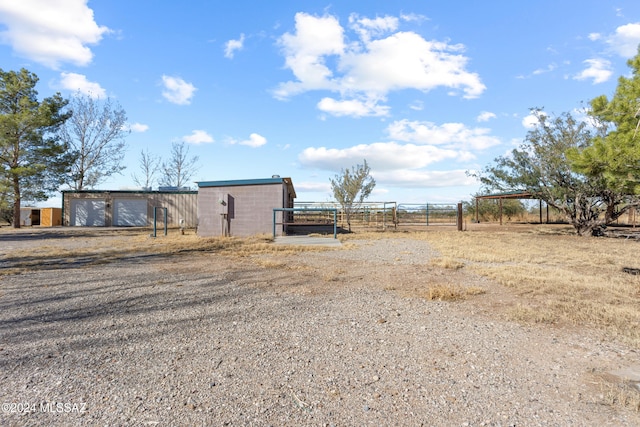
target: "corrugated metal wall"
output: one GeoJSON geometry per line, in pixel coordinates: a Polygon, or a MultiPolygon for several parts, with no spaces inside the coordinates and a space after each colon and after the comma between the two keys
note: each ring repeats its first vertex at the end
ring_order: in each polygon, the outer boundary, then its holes
{"type": "MultiPolygon", "coordinates": [[[[63,191],[63,225],[70,225],[72,214],[72,200],[85,199],[99,199],[105,201],[105,226],[113,226],[113,211],[116,199],[147,199],[147,225],[152,227],[155,208],[167,208],[167,222],[170,227],[180,227],[180,219],[184,219],[184,226],[188,228],[195,228],[198,224],[197,212],[198,196],[197,191],[170,191],[166,192],[154,191],[63,191]]],[[[158,225],[162,224],[164,220],[164,214],[163,209],[156,209],[158,225]]]]}
{"type": "MultiPolygon", "coordinates": [[[[168,226],[179,226],[180,219],[184,219],[186,228],[194,228],[198,226],[197,208],[198,192],[183,193],[185,192],[159,192],[149,195],[149,215],[150,221],[153,221],[153,209],[156,207],[167,207],[168,226]]],[[[157,210],[158,219],[163,215],[162,210],[157,210]]]]}

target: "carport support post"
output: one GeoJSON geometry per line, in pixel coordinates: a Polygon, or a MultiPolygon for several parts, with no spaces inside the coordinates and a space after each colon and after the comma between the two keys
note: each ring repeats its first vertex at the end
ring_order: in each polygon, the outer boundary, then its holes
{"type": "Polygon", "coordinates": [[[539,216],[540,220],[539,223],[541,224],[543,223],[542,204],[542,199],[540,199],[539,202],[539,216]]]}
{"type": "Polygon", "coordinates": [[[476,223],[479,223],[479,201],[477,197],[475,199],[475,203],[476,211],[475,209],[476,219],[476,223]]]}

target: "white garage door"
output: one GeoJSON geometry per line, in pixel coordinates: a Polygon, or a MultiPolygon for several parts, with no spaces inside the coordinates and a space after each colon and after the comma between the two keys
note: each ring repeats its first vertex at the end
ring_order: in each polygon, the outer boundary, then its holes
{"type": "Polygon", "coordinates": [[[105,226],[105,199],[71,199],[71,210],[70,221],[72,226],[105,226]]]}
{"type": "Polygon", "coordinates": [[[113,224],[115,226],[147,226],[147,199],[114,199],[113,224]]]}

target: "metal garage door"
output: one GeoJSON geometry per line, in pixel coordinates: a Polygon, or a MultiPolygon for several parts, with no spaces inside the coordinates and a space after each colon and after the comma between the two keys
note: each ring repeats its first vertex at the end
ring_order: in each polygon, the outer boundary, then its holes
{"type": "Polygon", "coordinates": [[[72,226],[105,226],[105,199],[71,199],[71,210],[70,221],[72,226]]]}
{"type": "Polygon", "coordinates": [[[147,199],[114,199],[113,224],[115,226],[147,226],[147,199]]]}

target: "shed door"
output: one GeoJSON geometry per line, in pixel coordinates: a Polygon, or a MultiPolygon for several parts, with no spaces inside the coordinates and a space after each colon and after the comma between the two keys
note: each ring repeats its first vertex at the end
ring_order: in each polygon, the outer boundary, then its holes
{"type": "Polygon", "coordinates": [[[70,222],[72,226],[105,226],[105,199],[71,199],[71,211],[70,222]]]}
{"type": "Polygon", "coordinates": [[[113,215],[114,213],[113,224],[115,226],[147,226],[147,199],[114,199],[114,208],[113,215]]]}

